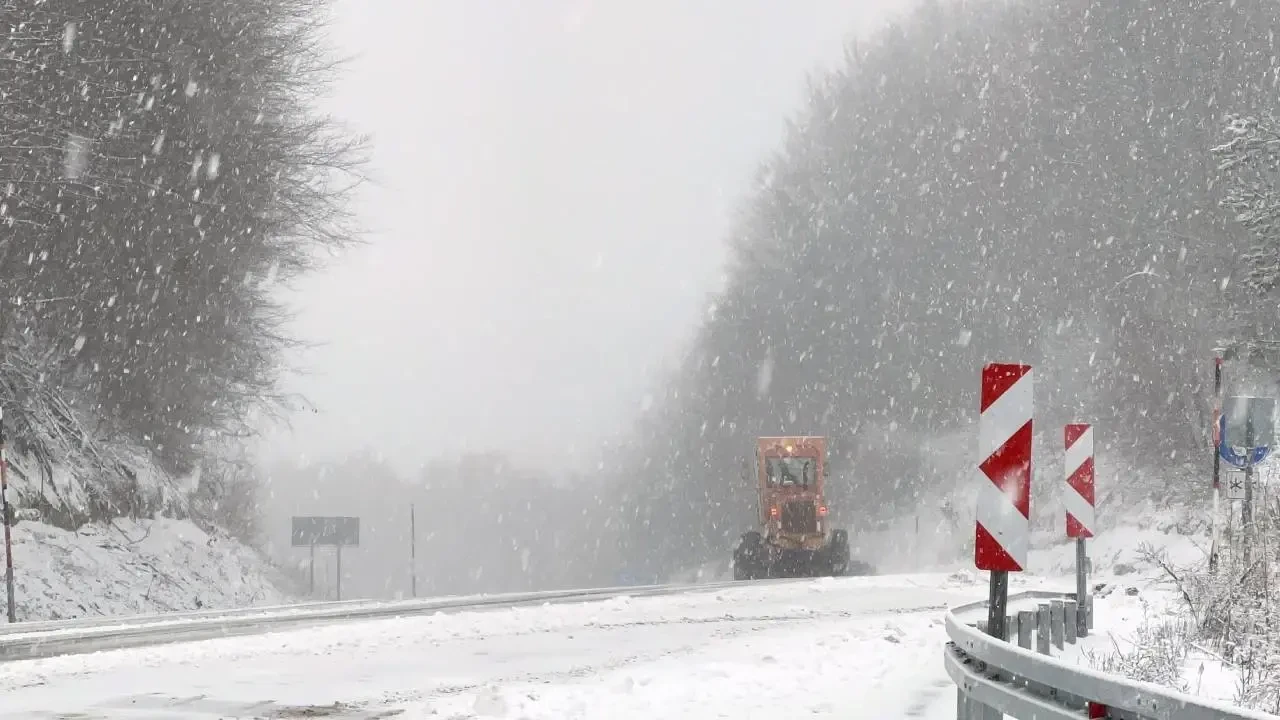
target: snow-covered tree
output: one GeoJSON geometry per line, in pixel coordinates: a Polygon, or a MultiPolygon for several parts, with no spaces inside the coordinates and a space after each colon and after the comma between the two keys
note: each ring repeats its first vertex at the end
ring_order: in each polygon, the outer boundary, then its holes
{"type": "MultiPolygon", "coordinates": [[[[631,549],[671,568],[722,555],[753,522],[754,495],[737,478],[758,434],[817,433],[830,437],[843,519],[853,533],[936,492],[941,476],[933,462],[924,473],[918,439],[971,430],[977,414],[978,370],[987,361],[1027,361],[1039,367],[1037,425],[1050,433],[1064,422],[1090,420],[1100,429],[1100,450],[1178,468],[1204,441],[1212,352],[1240,299],[1222,290],[1237,267],[1244,240],[1213,207],[1216,168],[1204,150],[1217,142],[1221,107],[1258,108],[1273,104],[1274,9],[1256,0],[1225,5],[1204,0],[1082,0],[1067,2],[930,3],[878,36],[850,47],[844,65],[816,79],[780,147],[768,160],[733,232],[729,282],[668,394],[639,425],[627,492],[640,495],[631,549]]],[[[972,468],[958,464],[951,482],[965,483],[972,468]]]]}
{"type": "MultiPolygon", "coordinates": [[[[278,287],[313,265],[322,251],[350,241],[345,205],[361,144],[310,107],[332,68],[321,39],[326,0],[218,0],[188,4],[149,0],[51,0],[39,3],[0,3],[0,304],[0,341],[11,360],[20,347],[37,354],[41,387],[64,398],[92,441],[123,441],[146,448],[169,474],[188,474],[198,466],[209,438],[245,434],[255,411],[277,407],[281,351],[290,346],[278,287]]],[[[0,377],[0,401],[25,433],[43,411],[26,406],[12,373],[0,377]]],[[[42,435],[31,429],[26,438],[39,445],[42,435]]]]}
{"type": "Polygon", "coordinates": [[[1247,229],[1252,244],[1243,256],[1244,271],[1241,280],[1249,290],[1261,295],[1269,294],[1280,288],[1280,184],[1280,133],[1274,118],[1230,115],[1225,120],[1227,141],[1213,148],[1212,152],[1219,160],[1218,168],[1222,175],[1221,206],[1230,212],[1232,219],[1247,229]]]}

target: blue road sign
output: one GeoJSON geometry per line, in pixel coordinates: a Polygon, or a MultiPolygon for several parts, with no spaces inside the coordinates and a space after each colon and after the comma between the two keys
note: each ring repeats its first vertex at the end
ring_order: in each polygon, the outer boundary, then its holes
{"type": "MultiPolygon", "coordinates": [[[[1245,452],[1237,453],[1236,449],[1231,446],[1229,442],[1219,441],[1219,455],[1226,462],[1238,468],[1244,468],[1248,466],[1256,466],[1262,462],[1268,457],[1270,450],[1268,446],[1255,447],[1245,452]]],[[[1219,433],[1218,437],[1222,440],[1226,440],[1226,418],[1225,414],[1219,417],[1219,433]]]]}

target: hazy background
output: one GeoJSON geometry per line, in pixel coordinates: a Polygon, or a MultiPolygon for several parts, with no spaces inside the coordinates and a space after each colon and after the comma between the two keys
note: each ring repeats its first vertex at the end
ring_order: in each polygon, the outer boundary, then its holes
{"type": "MultiPolygon", "coordinates": [[[[919,0],[903,21],[853,43],[901,7],[862,3],[454,3],[337,0],[213,1],[157,17],[147,0],[47,0],[0,17],[21,19],[15,53],[28,59],[0,111],[1,271],[9,300],[0,338],[0,403],[12,408],[17,505],[68,531],[118,518],[176,517],[260,546],[292,565],[306,554],[286,546],[291,515],[357,515],[364,532],[343,568],[349,595],[393,595],[436,594],[722,576],[742,531],[759,523],[750,452],[759,435],[821,434],[829,438],[828,524],[849,530],[855,556],[886,571],[957,560],[973,537],[974,440],[979,368],[991,360],[1028,362],[1036,368],[1034,540],[1061,539],[1061,424],[1089,420],[1099,429],[1099,480],[1110,507],[1207,503],[1215,357],[1225,358],[1226,389],[1273,393],[1280,370],[1279,120],[1280,20],[1273,0],[1019,0],[919,0]],[[262,412],[283,408],[281,389],[304,393],[314,403],[261,438],[262,412]],[[375,179],[356,196],[319,181],[358,166],[375,179]],[[333,50],[354,57],[332,89],[317,84],[333,50]],[[313,99],[372,138],[367,145],[314,113],[313,99]],[[292,286],[319,252],[341,253],[324,271],[292,286]],[[348,207],[370,243],[351,248],[348,207]],[[333,19],[323,43],[303,21],[333,19]],[[154,42],[137,49],[137,27],[156,27],[154,42]],[[321,345],[295,354],[293,336],[321,345]]],[[[322,552],[321,587],[331,592],[332,552],[322,552]]]]}
{"type": "MultiPolygon", "coordinates": [[[[436,527],[458,528],[458,518],[432,519],[440,494],[420,489],[428,477],[471,477],[498,495],[492,503],[555,502],[554,492],[510,470],[425,469],[435,459],[445,466],[466,454],[494,452],[504,457],[471,460],[480,467],[517,465],[553,484],[597,473],[603,442],[625,434],[685,350],[720,284],[729,226],[762,159],[776,146],[788,118],[803,106],[806,76],[838,63],[850,38],[879,27],[898,0],[780,2],[764,0],[618,2],[467,0],[339,0],[332,39],[353,58],[330,104],[333,112],[373,138],[373,178],[359,210],[370,242],[297,286],[298,334],[321,345],[302,354],[295,388],[315,405],[266,438],[264,452],[271,470],[263,500],[265,541],[276,554],[304,563],[307,552],[285,548],[290,515],[360,514],[365,536],[344,565],[348,594],[408,594],[408,503],[419,500],[419,544],[420,569],[419,593],[587,583],[587,577],[522,567],[519,580],[493,575],[510,553],[470,565],[489,568],[489,577],[461,576],[467,563],[439,560],[459,539],[432,535],[436,527]],[[401,493],[398,479],[420,487],[401,493]]],[[[318,585],[331,593],[335,565],[331,551],[321,553],[318,585]]],[[[490,520],[468,523],[482,532],[490,520]]]]}
{"type": "Polygon", "coordinates": [[[296,388],[315,403],[316,413],[295,418],[293,430],[270,435],[265,449],[272,460],[337,457],[370,447],[406,474],[434,456],[492,448],[534,464],[581,465],[603,437],[622,429],[642,403],[659,367],[677,356],[718,285],[729,218],[763,156],[777,144],[787,116],[802,105],[805,73],[837,62],[851,33],[876,26],[896,1],[665,0],[637,2],[462,0],[345,0],[337,3],[334,41],[354,57],[332,102],[334,112],[374,137],[376,187],[367,188],[361,210],[371,243],[298,287],[300,335],[326,345],[308,352],[296,388]]]}
{"type": "MultiPolygon", "coordinates": [[[[1273,293],[1280,260],[1264,221],[1252,230],[1237,213],[1267,182],[1220,166],[1221,143],[1241,136],[1226,116],[1275,106],[1275,5],[1172,0],[1155,14],[1144,0],[1057,2],[921,2],[899,26],[852,44],[902,6],[837,3],[538,4],[536,12],[501,3],[340,5],[335,40],[359,57],[331,105],[374,138],[376,178],[360,208],[372,241],[296,290],[301,335],[328,343],[310,354],[297,385],[317,406],[270,439],[263,539],[283,558],[306,556],[282,547],[291,514],[359,515],[365,533],[343,570],[349,594],[390,596],[410,591],[410,537],[417,538],[419,594],[650,582],[724,571],[740,533],[754,525],[756,493],[743,466],[758,435],[821,434],[830,438],[829,521],[850,531],[854,554],[888,571],[952,557],[972,539],[972,441],[980,366],[995,359],[1031,362],[1037,371],[1036,537],[1059,537],[1060,424],[1088,419],[1100,427],[1100,484],[1132,490],[1131,502],[1203,501],[1213,347],[1277,336],[1273,293]]],[[[1274,373],[1280,362],[1249,351],[1249,361],[1274,373]]]]}

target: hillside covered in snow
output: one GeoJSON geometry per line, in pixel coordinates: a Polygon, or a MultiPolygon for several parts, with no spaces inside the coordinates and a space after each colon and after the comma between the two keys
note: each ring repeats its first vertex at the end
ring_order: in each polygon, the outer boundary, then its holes
{"type": "Polygon", "coordinates": [[[17,617],[21,621],[138,614],[282,604],[295,599],[280,589],[291,584],[257,552],[221,531],[206,533],[187,520],[121,520],[89,524],[72,531],[36,522],[18,523],[13,536],[17,617]]]}
{"type": "Polygon", "coordinates": [[[229,464],[206,462],[186,476],[164,470],[149,451],[122,438],[104,438],[89,412],[77,411],[59,394],[35,382],[24,388],[13,380],[40,376],[10,373],[7,386],[16,396],[4,418],[10,444],[8,482],[14,517],[13,542],[17,620],[24,621],[286,603],[291,583],[258,551],[246,544],[255,530],[254,509],[227,502],[253,503],[254,494],[229,464]]]}

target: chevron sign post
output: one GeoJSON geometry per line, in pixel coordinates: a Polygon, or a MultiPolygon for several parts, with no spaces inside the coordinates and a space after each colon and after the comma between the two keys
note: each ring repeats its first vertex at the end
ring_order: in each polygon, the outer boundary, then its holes
{"type": "Polygon", "coordinates": [[[1032,368],[1028,365],[993,363],[983,367],[981,381],[981,410],[979,428],[978,496],[976,517],[975,562],[977,569],[990,571],[990,592],[988,634],[1004,639],[1009,572],[1021,572],[1026,564],[1030,533],[1029,510],[1030,499],[1033,416],[1032,368]]]}
{"type": "Polygon", "coordinates": [[[1076,562],[1077,596],[1081,611],[1077,615],[1077,634],[1083,638],[1092,624],[1092,604],[1088,592],[1087,576],[1089,564],[1086,547],[1086,539],[1094,536],[1096,528],[1094,434],[1092,426],[1088,424],[1069,424],[1064,427],[1065,467],[1065,484],[1063,488],[1067,537],[1076,539],[1076,562]]]}

